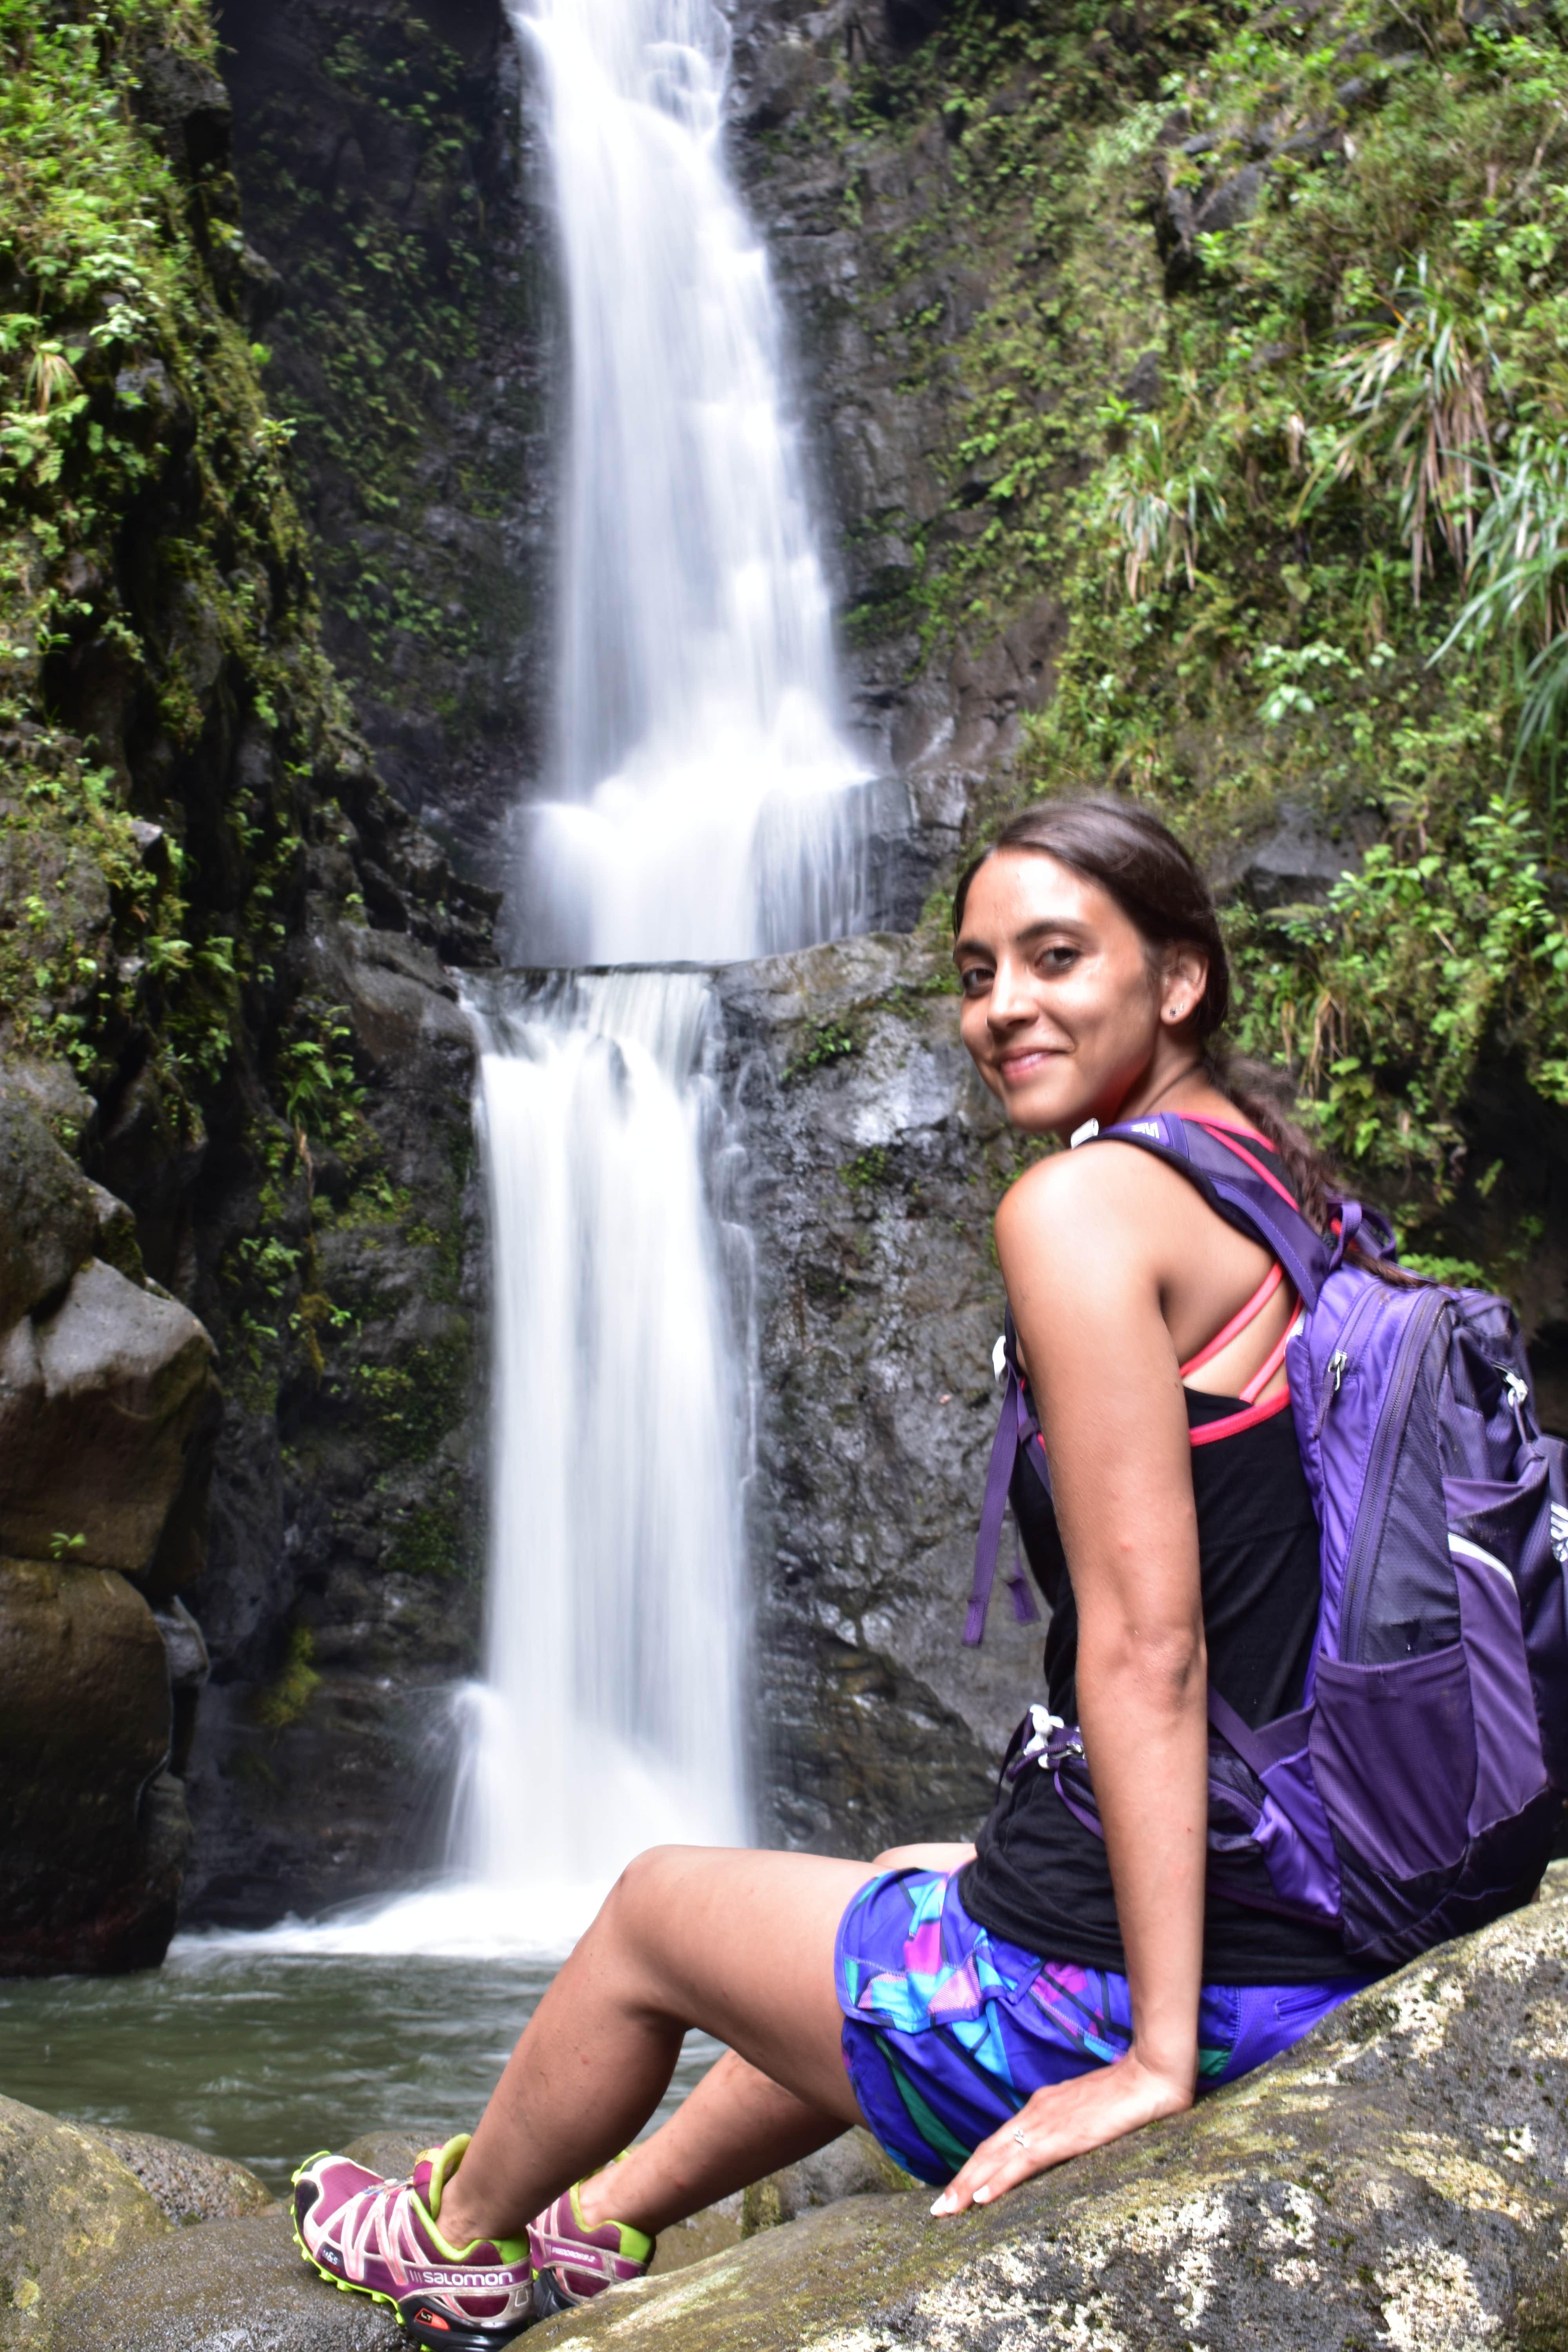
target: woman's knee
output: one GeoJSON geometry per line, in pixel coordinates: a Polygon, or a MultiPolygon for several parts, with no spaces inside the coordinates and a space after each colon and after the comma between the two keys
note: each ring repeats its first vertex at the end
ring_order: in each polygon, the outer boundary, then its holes
{"type": "Polygon", "coordinates": [[[668,1844],[644,1849],[624,1867],[605,1904],[601,1916],[642,1945],[660,1941],[677,1925],[697,1892],[693,1881],[715,1857],[712,1850],[668,1844]]]}
{"type": "Polygon", "coordinates": [[[656,1905],[668,1898],[674,1879],[676,1861],[688,1850],[673,1846],[655,1846],[642,1851],[624,1866],[613,1886],[605,1906],[622,1911],[639,1909],[651,1902],[656,1905]]]}

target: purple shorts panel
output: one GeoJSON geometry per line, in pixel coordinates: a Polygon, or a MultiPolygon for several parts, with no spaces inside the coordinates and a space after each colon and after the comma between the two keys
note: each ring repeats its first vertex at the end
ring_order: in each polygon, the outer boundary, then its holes
{"type": "MultiPolygon", "coordinates": [[[[1131,2042],[1131,2002],[1124,1976],[1072,1963],[1047,1961],[992,1935],[969,1916],[958,1895],[958,1874],[907,1868],[882,1874],[859,1890],[840,1922],[836,1948],[836,1984],[844,2018],[843,2053],[852,2089],[870,2130],[895,2160],[923,2181],[944,2186],[977,2145],[1016,2115],[1036,2089],[1077,2076],[1124,2055],[1131,2042]]],[[[1373,1978],[1283,1987],[1204,1987],[1199,2011],[1199,2093],[1237,2078],[1299,2041],[1317,2021],[1373,1978]]]]}

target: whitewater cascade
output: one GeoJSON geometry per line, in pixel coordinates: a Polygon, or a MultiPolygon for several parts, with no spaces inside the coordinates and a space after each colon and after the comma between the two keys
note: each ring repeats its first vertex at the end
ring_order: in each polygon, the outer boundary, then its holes
{"type": "Polygon", "coordinates": [[[576,1931],[618,1866],[655,1841],[735,1842],[747,1834],[742,1507],[751,1405],[750,1250],[730,1201],[736,1156],[713,1073],[718,1024],[710,979],[690,965],[750,956],[850,930],[864,922],[866,771],[837,733],[829,600],[812,535],[800,450],[781,394],[780,324],[764,255],[728,184],[721,149],[729,29],[707,0],[507,0],[516,28],[538,63],[569,308],[571,406],[562,538],[555,797],[531,808],[510,946],[522,971],[474,992],[482,1055],[479,1103],[494,1261],[491,1522],[486,1679],[465,1694],[468,1734],[452,1852],[488,1932],[533,1946],[576,1931]]]}
{"type": "Polygon", "coordinates": [[[705,1061],[714,1035],[710,991],[700,974],[656,971],[558,977],[538,993],[495,1008],[485,1021],[479,1112],[495,1249],[489,1622],[486,1683],[471,1695],[478,1733],[459,1834],[469,1870],[491,1886],[525,1891],[532,1909],[568,1916],[640,1847],[667,1840],[732,1843],[746,1833],[739,1667],[744,1648],[739,1477],[747,1400],[739,1392],[749,1265],[743,1233],[715,1211],[726,1139],[721,1106],[705,1061]]]}
{"type": "Polygon", "coordinates": [[[730,184],[721,150],[730,28],[711,0],[506,0],[517,34],[536,63],[566,289],[570,394],[560,559],[554,796],[531,809],[517,961],[594,964],[741,959],[863,928],[865,791],[865,768],[837,734],[830,601],[811,525],[800,439],[784,402],[781,320],[765,254],[730,184]]]}

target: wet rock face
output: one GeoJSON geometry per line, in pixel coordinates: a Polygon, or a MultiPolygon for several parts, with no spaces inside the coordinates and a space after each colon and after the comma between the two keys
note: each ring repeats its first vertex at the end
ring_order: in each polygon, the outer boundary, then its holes
{"type": "Polygon", "coordinates": [[[742,0],[735,9],[731,148],[752,212],[764,236],[795,346],[798,389],[823,496],[829,568],[845,624],[845,671],[854,720],[872,761],[905,777],[915,819],[910,873],[917,901],[968,835],[976,802],[1005,779],[1023,715],[1048,701],[1068,624],[1064,608],[1047,593],[996,632],[955,632],[927,651],[919,593],[930,550],[976,541],[988,520],[984,467],[955,479],[951,454],[963,438],[966,391],[959,345],[989,302],[1002,257],[973,243],[931,242],[929,219],[951,192],[951,142],[942,121],[889,122],[887,137],[848,133],[849,72],[874,58],[890,67],[942,19],[940,5],[863,6],[847,0],[807,13],[786,0],[742,0]],[[942,347],[934,368],[916,367],[909,324],[916,319],[942,347]]]}
{"type": "MultiPolygon", "coordinates": [[[[350,920],[325,892],[309,902],[300,974],[313,999],[341,1008],[364,1090],[363,1114],[380,1171],[368,1182],[322,1151],[308,1199],[302,1172],[289,1186],[282,1235],[302,1261],[293,1294],[314,1319],[318,1360],[297,1363],[274,1387],[249,1366],[237,1333],[234,1391],[218,1445],[207,1572],[189,1598],[210,1650],[213,1672],[197,1713],[189,1778],[195,1837],[182,1916],[190,1924],[256,1925],[367,1895],[440,1859],[454,1748],[448,1688],[477,1667],[482,1612],[483,1234],[470,1112],[475,1045],[452,978],[420,942],[350,920]]],[[[212,1255],[263,1223],[255,1178],[226,1204],[212,1255]]]]}
{"type": "MultiPolygon", "coordinates": [[[[316,541],[326,641],[387,784],[470,872],[488,881],[490,841],[523,779],[537,772],[544,716],[542,670],[549,596],[547,395],[551,350],[548,230],[541,218],[521,100],[524,64],[499,0],[217,0],[247,232],[273,274],[265,322],[273,404],[297,421],[296,476],[316,541]]],[[[396,896],[383,875],[367,875],[366,902],[396,896]]]]}
{"type": "Polygon", "coordinates": [[[119,1574],[45,1562],[0,1559],[0,1844],[5,1855],[6,1904],[0,1923],[0,1974],[36,1974],[156,1965],[174,1930],[188,1829],[179,1784],[162,1774],[172,1739],[170,1685],[163,1639],[144,1598],[119,1574]]]}
{"type": "Polygon", "coordinates": [[[1174,2122],[1153,2126],[1016,2190],[994,2209],[937,2223],[924,2194],[850,2200],[770,2231],[678,2276],[618,2290],[590,2312],[549,2324],[535,2338],[541,2352],[558,2345],[763,2352],[964,2352],[973,2345],[1029,2347],[1029,2352],[1126,2352],[1126,2347],[1199,2346],[1215,2352],[1352,2352],[1374,2344],[1444,2352],[1489,2344],[1545,2349],[1563,2341],[1562,2242],[1568,2209],[1568,2123],[1558,2094],[1568,2027],[1568,1895],[1559,1885],[1533,1906],[1408,1968],[1350,2002],[1289,2053],[1174,2122]]]}
{"type": "Polygon", "coordinates": [[[1004,1309],[989,1232],[996,1196],[1016,1168],[1012,1143],[963,1051],[940,950],[879,936],[725,971],[719,979],[736,1098],[748,1139],[746,1204],[753,1235],[760,1351],[752,1544],[760,1596],[755,1670],[765,1834],[783,1843],[864,1855],[909,1838],[969,1838],[985,1811],[1006,1735],[1038,1686],[1040,1629],[1018,1627],[1000,1599],[981,1651],[961,1644],[976,1524],[997,1409],[990,1357],[1004,1309]]]}

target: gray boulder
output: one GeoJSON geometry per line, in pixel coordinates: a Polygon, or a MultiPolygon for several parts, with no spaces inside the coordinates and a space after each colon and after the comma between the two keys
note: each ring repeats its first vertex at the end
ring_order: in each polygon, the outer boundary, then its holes
{"type": "Polygon", "coordinates": [[[1378,2345],[1407,2352],[1468,2352],[1489,2345],[1555,2352],[1568,2338],[1562,2250],[1568,2214],[1568,2116],[1562,2095],[1562,2059],[1568,2047],[1568,1881],[1561,1872],[1542,1899],[1487,1930],[1426,1957],[1352,2000],[1289,2053],[1177,2121],[1152,2127],[1026,2186],[990,2210],[937,2222],[924,2194],[851,2199],[759,2235],[673,2276],[616,2290],[592,2311],[551,2322],[530,2340],[539,2352],[626,2345],[630,2352],[965,2352],[976,2345],[1025,2352],[1127,2352],[1199,2346],[1208,2352],[1300,2352],[1378,2345]]]}
{"type": "MultiPolygon", "coordinates": [[[[143,1287],[95,1258],[72,1278],[60,1304],[42,1319],[23,1318],[0,1341],[0,1549],[37,1559],[68,1552],[69,1560],[143,1577],[155,1567],[183,1489],[205,1486],[205,1453],[216,1403],[213,1346],[200,1322],[174,1299],[143,1287]]],[[[200,1544],[184,1545],[159,1582],[167,1588],[200,1571],[200,1544]]],[[[96,1226],[96,1204],[83,1181],[84,1211],[96,1226]]]]}
{"type": "Polygon", "coordinates": [[[10,2100],[0,2098],[0,2352],[30,2346],[50,2352],[73,2341],[68,2330],[57,2333],[63,2314],[96,2278],[112,2273],[142,2247],[151,2248],[156,2260],[172,2233],[171,2223],[126,2166],[94,2134],[10,2100]]]}
{"type": "Polygon", "coordinates": [[[92,1255],[100,1218],[92,1185],[53,1138],[37,1111],[15,1086],[0,1089],[0,1331],[9,1328],[40,1304],[63,1292],[79,1265],[92,1255]]]}
{"type": "Polygon", "coordinates": [[[74,1969],[110,1969],[157,1963],[173,1931],[188,1830],[180,1784],[163,1772],[171,1734],[170,1677],[163,1637],[143,1597],[121,1575],[62,1564],[0,1559],[0,1850],[5,1860],[5,1903],[0,1910],[0,1974],[37,1974],[74,1969]]]}
{"type": "Polygon", "coordinates": [[[82,2126],[132,2172],[168,2220],[178,2225],[240,2218],[268,2210],[275,2203],[270,2191],[254,2173],[238,2162],[164,2137],[107,2126],[82,2126]]]}
{"type": "Polygon", "coordinates": [[[286,2207],[276,2205],[248,2217],[214,2221],[179,2231],[173,2241],[120,2262],[70,2309],[68,2326],[52,2338],[48,2352],[408,2352],[393,2315],[361,2295],[342,2293],[306,2269],[294,2242],[286,2207]]]}

